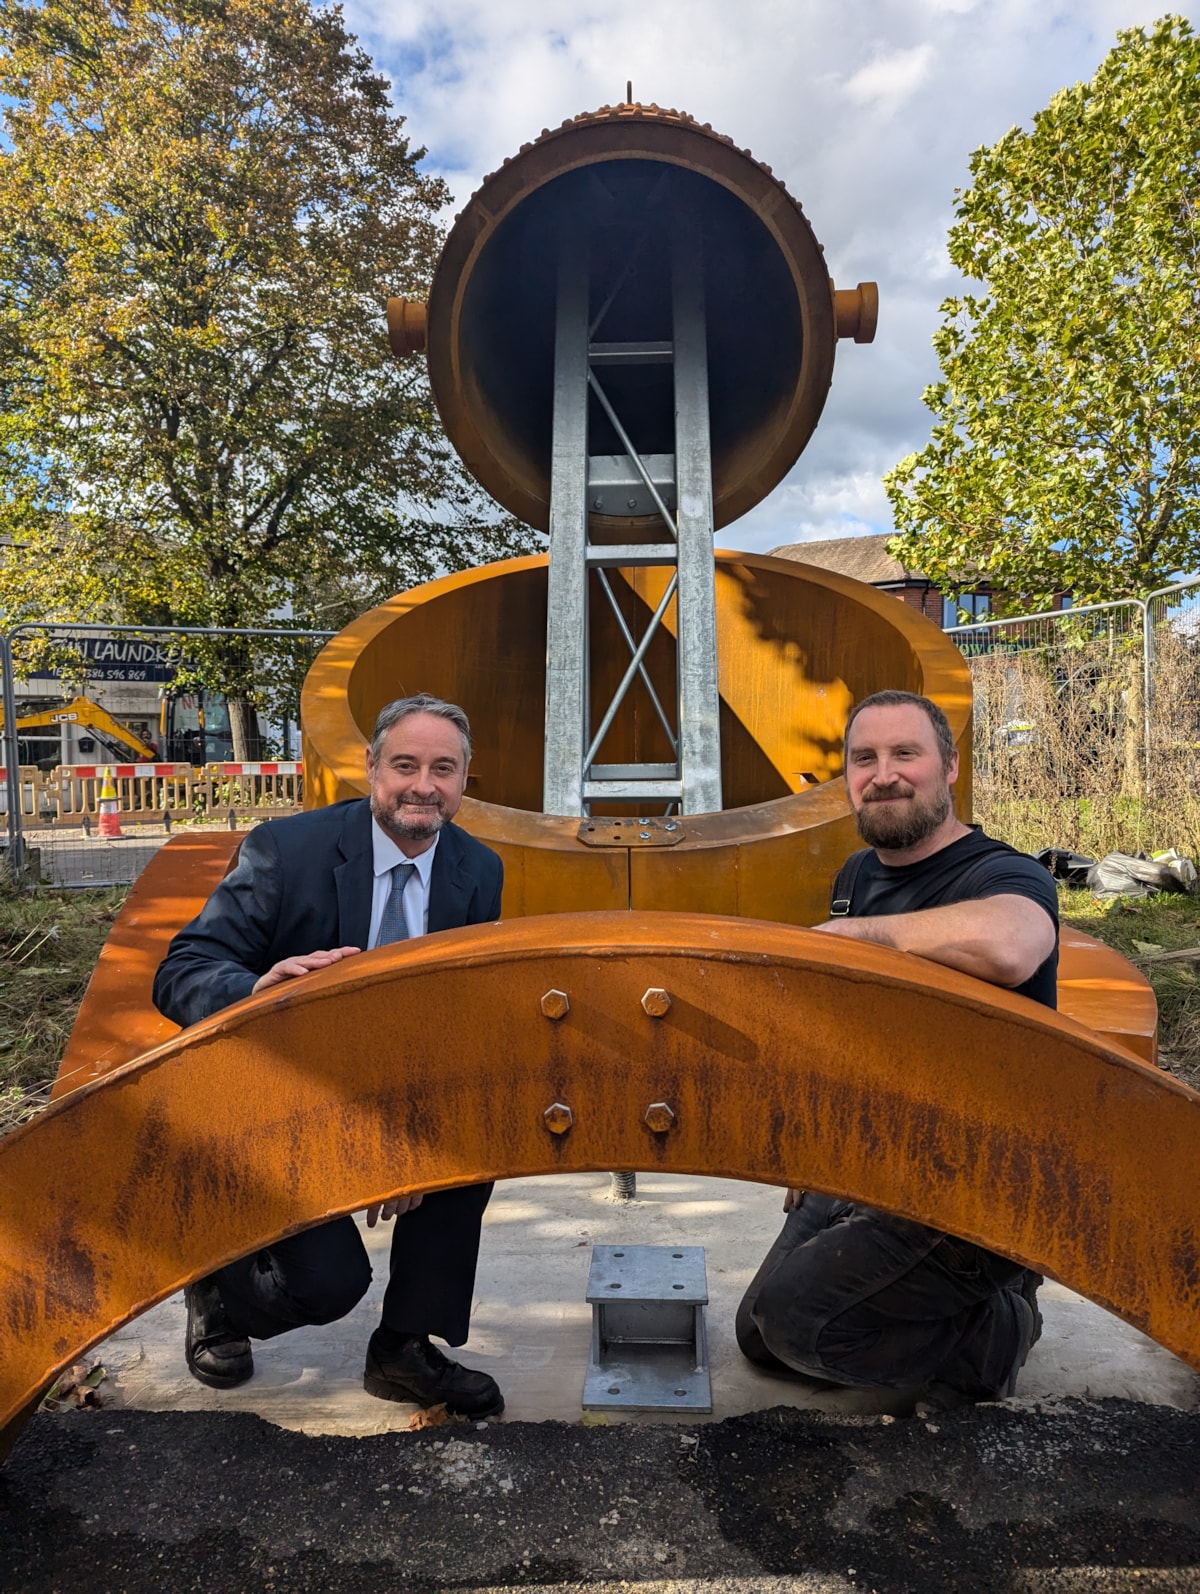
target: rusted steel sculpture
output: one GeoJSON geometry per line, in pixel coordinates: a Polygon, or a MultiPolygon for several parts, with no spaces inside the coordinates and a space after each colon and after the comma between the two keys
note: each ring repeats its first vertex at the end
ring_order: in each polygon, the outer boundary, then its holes
{"type": "MultiPolygon", "coordinates": [[[[728,807],[720,812],[641,824],[588,821],[541,813],[547,574],[544,556],[466,571],[409,591],[361,617],[326,646],[306,677],[301,712],[305,743],[306,801],[316,806],[365,792],[364,756],[373,716],[404,682],[415,682],[467,707],[475,738],[471,779],[458,820],[501,854],[506,865],[504,916],[623,907],[711,911],[811,925],[826,915],[830,880],[857,842],[841,778],[841,730],[852,703],[885,683],[930,694],[947,712],[960,754],[959,812],[970,820],[971,683],[963,658],[942,633],[884,592],[793,561],[746,554],[721,554],[716,563],[716,610],[722,713],[722,779],[728,807]]],[[[633,571],[626,589],[632,609],[650,612],[649,573],[633,571]]],[[[643,725],[632,711],[618,753],[637,757],[643,725]]],[[[593,635],[611,643],[614,662],[621,638],[605,627],[606,605],[594,606],[593,635]]],[[[668,677],[675,663],[664,645],[661,667],[668,677]]]]}
{"type": "Polygon", "coordinates": [[[14,1419],[55,1372],[85,1347],[212,1266],[312,1222],[390,1195],[500,1177],[630,1166],[796,1184],[856,1197],[997,1247],[1089,1294],[1200,1368],[1200,1287],[1192,1261],[1200,1206],[1192,1152],[1200,1119],[1200,1097],[1074,1022],[966,977],[878,947],[785,926],[713,916],[611,913],[526,919],[399,943],[239,1004],[126,1068],[68,1095],[0,1145],[3,1241],[0,1247],[0,1424],[14,1419]],[[428,1091],[426,1056],[376,1044],[399,1004],[439,1039],[441,1089],[428,1091]],[[647,1109],[661,1102],[674,1116],[648,1122],[647,1109]]]}
{"type": "MultiPolygon", "coordinates": [[[[705,815],[762,802],[830,778],[825,757],[793,744],[822,734],[846,704],[841,669],[806,671],[802,655],[814,631],[767,569],[744,569],[741,594],[770,613],[778,596],[789,611],[780,640],[801,651],[775,672],[777,703],[759,702],[749,737],[729,693],[729,668],[769,669],[765,635],[738,635],[714,590],[713,532],[758,503],[793,466],[817,423],[829,386],[838,336],[871,341],[878,308],[874,284],[836,291],[809,222],[781,181],[728,138],[676,111],[629,103],[578,116],[526,146],[485,181],[454,224],[436,269],[428,307],[401,300],[389,304],[389,334],[399,357],[427,350],[431,385],[449,437],[481,484],[510,511],[549,531],[549,573],[490,594],[500,614],[529,601],[538,612],[526,646],[543,671],[522,681],[520,723],[539,738],[517,780],[501,779],[487,801],[555,816],[647,818],[705,815]],[[828,680],[828,700],[813,704],[814,688],[828,680]]],[[[677,846],[717,843],[676,824],[664,833],[627,823],[625,832],[676,851],[670,877],[688,868],[677,846]]],[[[850,675],[861,675],[871,624],[839,604],[850,675]]],[[[576,858],[562,873],[566,903],[608,906],[600,860],[591,866],[596,888],[581,901],[564,882],[583,867],[576,858]]],[[[921,676],[920,643],[890,648],[891,675],[921,676]]],[[[554,846],[559,867],[587,844],[621,845],[591,829],[554,846]]],[[[559,906],[556,887],[547,901],[534,893],[517,911],[559,906]]],[[[768,910],[732,900],[726,888],[719,905],[742,914],[768,910]]],[[[309,741],[311,765],[338,754],[309,741]]],[[[721,840],[729,864],[736,841],[728,825],[721,840]]],[[[812,803],[799,825],[812,842],[812,803]]],[[[542,825],[536,850],[544,851],[553,831],[542,825]]],[[[309,699],[327,695],[323,673],[309,699]]]]}
{"type": "Polygon", "coordinates": [[[854,700],[885,685],[926,692],[946,710],[960,754],[959,814],[970,819],[971,680],[943,635],[886,595],[823,571],[754,555],[713,555],[711,532],[759,501],[789,470],[820,417],[838,336],[871,341],[877,305],[873,285],[835,291],[801,208],[751,155],[679,113],[628,105],[577,118],[525,148],[481,186],[450,233],[427,307],[393,300],[387,318],[397,354],[427,350],[434,392],[453,445],[501,504],[550,531],[550,555],[469,571],[404,594],[347,627],[310,670],[303,696],[307,802],[318,805],[363,792],[366,737],[382,703],[420,688],[463,703],[477,735],[471,782],[459,818],[505,858],[504,923],[391,946],[250,1000],[179,1036],[151,1009],[148,987],[167,940],[221,877],[237,837],[172,839],[131,896],[95,973],[48,1112],[0,1145],[0,1452],[43,1387],[86,1347],[192,1278],[283,1234],[396,1193],[544,1172],[648,1167],[808,1185],[936,1224],[1054,1274],[1200,1367],[1200,1289],[1193,1265],[1198,1199],[1192,1157],[1200,1097],[1153,1070],[1156,1016],[1150,987],[1129,965],[1085,937],[1065,936],[1058,1015],[927,962],[798,928],[824,918],[831,877],[856,842],[839,765],[842,722],[854,700]],[[374,1044],[401,1000],[415,1032],[438,1033],[443,1088],[428,1092],[423,1061],[374,1044]]]}
{"type": "Polygon", "coordinates": [[[154,974],[174,933],[197,913],[231,865],[241,838],[235,831],[181,833],[151,859],[128,895],[103,948],[78,1013],[54,1083],[53,1100],[155,1049],[178,1033],[178,1026],[155,1010],[151,997],[154,974]]]}

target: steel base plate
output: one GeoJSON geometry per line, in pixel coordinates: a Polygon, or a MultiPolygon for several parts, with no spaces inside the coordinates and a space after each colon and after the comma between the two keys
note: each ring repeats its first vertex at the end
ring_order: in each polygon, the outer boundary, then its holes
{"type": "Polygon", "coordinates": [[[703,1247],[595,1246],[593,1251],[586,1298],[593,1306],[592,1345],[583,1390],[583,1407],[651,1411],[674,1410],[711,1413],[712,1401],[704,1312],[708,1297],[703,1247]]]}

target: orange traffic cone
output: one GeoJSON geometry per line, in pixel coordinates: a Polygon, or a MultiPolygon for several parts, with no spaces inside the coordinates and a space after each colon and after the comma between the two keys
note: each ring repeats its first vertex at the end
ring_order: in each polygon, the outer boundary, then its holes
{"type": "Polygon", "coordinates": [[[118,802],[112,768],[106,766],[102,780],[98,808],[98,837],[102,839],[122,838],[118,802]]]}

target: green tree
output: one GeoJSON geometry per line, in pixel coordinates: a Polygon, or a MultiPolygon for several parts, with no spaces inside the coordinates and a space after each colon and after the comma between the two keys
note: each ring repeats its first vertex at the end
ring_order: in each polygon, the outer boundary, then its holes
{"type": "Polygon", "coordinates": [[[923,395],[935,421],[929,442],[884,478],[899,535],[891,549],[950,592],[986,572],[1008,608],[1044,604],[1056,590],[1071,588],[1078,603],[1147,592],[1200,565],[1200,49],[1200,43],[1184,18],[1165,17],[1150,28],[1124,31],[1091,81],[1059,92],[1027,131],[1016,129],[971,156],[972,187],[959,194],[948,246],[953,264],[983,289],[947,299],[935,344],[944,377],[923,395]]]}
{"type": "MultiPolygon", "coordinates": [[[[512,522],[490,519],[438,427],[422,361],[398,363],[388,351],[383,310],[389,294],[423,297],[439,245],[445,185],[423,172],[381,80],[333,8],[314,12],[303,0],[7,0],[0,21],[0,82],[7,139],[0,151],[0,515],[0,611],[8,620],[101,620],[227,627],[262,626],[289,603],[296,623],[335,628],[364,606],[438,572],[529,549],[534,534],[512,522]]],[[[200,650],[207,685],[230,695],[241,756],[252,750],[253,660],[248,646],[225,643],[200,650]]]]}

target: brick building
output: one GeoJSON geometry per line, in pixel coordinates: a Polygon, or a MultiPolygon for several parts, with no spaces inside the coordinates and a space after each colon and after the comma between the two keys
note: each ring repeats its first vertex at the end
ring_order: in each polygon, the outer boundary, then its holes
{"type": "Polygon", "coordinates": [[[962,623],[961,611],[971,618],[984,618],[990,611],[990,591],[987,581],[981,581],[973,588],[946,595],[918,570],[907,567],[888,553],[887,546],[893,534],[886,533],[785,545],[769,550],[773,556],[795,560],[850,577],[888,592],[942,628],[962,623]]]}

